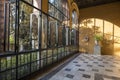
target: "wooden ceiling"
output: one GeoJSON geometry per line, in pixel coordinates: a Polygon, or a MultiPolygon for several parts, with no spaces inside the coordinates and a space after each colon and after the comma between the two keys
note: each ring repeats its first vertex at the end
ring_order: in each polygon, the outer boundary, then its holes
{"type": "Polygon", "coordinates": [[[79,8],[80,9],[94,6],[105,4],[114,2],[119,1],[120,1],[120,0],[74,0],[77,4],[79,8]]]}

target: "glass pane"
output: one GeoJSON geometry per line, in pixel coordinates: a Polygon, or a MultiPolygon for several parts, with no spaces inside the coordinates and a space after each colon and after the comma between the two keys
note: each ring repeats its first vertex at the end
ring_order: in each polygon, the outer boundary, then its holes
{"type": "Polygon", "coordinates": [[[54,3],[55,7],[59,8],[60,2],[62,0],[54,0],[54,3]]]}
{"type": "Polygon", "coordinates": [[[21,54],[20,57],[20,65],[25,64],[25,58],[24,54],[21,54]]]}
{"type": "Polygon", "coordinates": [[[68,32],[68,40],[70,46],[71,44],[71,31],[69,27],[68,32]]]}
{"type": "Polygon", "coordinates": [[[50,3],[49,6],[49,15],[54,16],[54,8],[50,3]]]}
{"type": "Polygon", "coordinates": [[[109,22],[105,21],[104,22],[104,33],[106,34],[113,35],[113,24],[109,22]]]}
{"type": "Polygon", "coordinates": [[[96,29],[95,33],[103,33],[103,20],[99,19],[95,19],[95,31],[96,29]]]}
{"type": "Polygon", "coordinates": [[[20,11],[19,18],[20,16],[19,22],[20,20],[19,33],[19,50],[21,51],[25,50],[38,49],[38,41],[39,43],[38,38],[39,40],[38,34],[39,26],[40,18],[39,14],[40,15],[39,11],[34,11],[37,10],[28,5],[22,2],[20,2],[20,11]]]}
{"type": "Polygon", "coordinates": [[[52,49],[49,49],[47,55],[47,57],[52,57],[52,49]]]}
{"type": "Polygon", "coordinates": [[[41,59],[44,58],[46,58],[47,57],[46,52],[46,50],[42,51],[41,52],[41,59]]]}
{"type": "Polygon", "coordinates": [[[76,45],[76,30],[74,29],[72,29],[71,34],[71,43],[72,45],[76,45]]]}
{"type": "Polygon", "coordinates": [[[7,57],[7,68],[11,68],[12,66],[11,62],[12,63],[11,57],[7,57]]]}
{"type": "Polygon", "coordinates": [[[48,58],[47,59],[47,64],[51,64],[52,62],[52,57],[48,58]]]}
{"type": "Polygon", "coordinates": [[[114,54],[120,56],[120,37],[118,41],[117,39],[117,43],[115,38],[114,49],[114,54]]]}
{"type": "Polygon", "coordinates": [[[66,31],[65,27],[63,27],[62,32],[62,42],[65,47],[66,44],[66,31]]]}
{"type": "Polygon", "coordinates": [[[54,49],[53,52],[54,57],[56,54],[57,56],[58,51],[57,53],[57,49],[54,49]]]}
{"type": "Polygon", "coordinates": [[[47,34],[48,32],[47,37],[48,35],[47,47],[50,48],[51,46],[51,38],[50,34],[51,36],[50,26],[48,26],[47,29],[48,29],[47,34]]]}
{"type": "Polygon", "coordinates": [[[72,28],[77,29],[78,29],[78,17],[76,11],[73,11],[72,14],[72,28]]]}
{"type": "Polygon", "coordinates": [[[68,26],[68,22],[67,17],[64,16],[62,21],[62,25],[68,26]]]}
{"type": "Polygon", "coordinates": [[[57,21],[51,18],[48,19],[50,20],[49,23],[50,33],[50,37],[51,45],[52,47],[56,46],[56,31],[57,21]]]}
{"type": "Polygon", "coordinates": [[[59,41],[58,39],[59,43],[58,43],[60,47],[62,44],[62,27],[59,23],[58,32],[59,39],[58,37],[59,41]]]}
{"type": "Polygon", "coordinates": [[[16,67],[16,56],[13,56],[12,59],[12,67],[16,67]]]}
{"type": "MultiPolygon", "coordinates": [[[[54,10],[55,14],[54,13],[55,18],[60,19],[58,17],[59,13],[58,15],[59,11],[55,8],[54,10]]],[[[52,13],[53,13],[53,12],[52,11],[52,13]]]]}
{"type": "Polygon", "coordinates": [[[31,4],[37,8],[41,9],[41,0],[23,0],[29,3],[30,4],[31,4]]]}
{"type": "Polygon", "coordinates": [[[57,60],[57,55],[54,55],[53,58],[53,62],[56,62],[57,60]]]}
{"type": "Polygon", "coordinates": [[[8,34],[9,40],[8,38],[9,42],[9,51],[14,51],[15,39],[15,17],[16,13],[15,15],[16,8],[14,7],[16,7],[15,3],[11,3],[13,4],[10,4],[10,24],[8,30],[8,32],[9,36],[8,34]]]}
{"type": "Polygon", "coordinates": [[[21,57],[22,56],[18,55],[18,65],[21,65],[21,57]]]}
{"type": "Polygon", "coordinates": [[[38,44],[39,40],[38,33],[39,35],[38,29],[39,31],[39,25],[38,24],[40,20],[40,18],[38,14],[36,13],[31,13],[30,16],[30,24],[31,22],[30,27],[30,31],[31,41],[32,49],[38,49],[38,44]]]}
{"type": "Polygon", "coordinates": [[[114,42],[120,44],[120,37],[114,37],[114,42]]]}
{"type": "Polygon", "coordinates": [[[0,64],[1,62],[1,71],[5,70],[7,65],[6,66],[7,63],[6,58],[1,58],[0,62],[1,60],[0,64]]]}
{"type": "Polygon", "coordinates": [[[37,61],[31,64],[31,71],[34,72],[38,70],[38,66],[37,61]]]}
{"type": "Polygon", "coordinates": [[[58,37],[59,39],[58,34],[58,27],[59,25],[57,21],[56,26],[56,34],[55,32],[56,36],[56,46],[58,46],[58,37]]]}
{"type": "Polygon", "coordinates": [[[18,77],[19,79],[24,76],[28,75],[30,72],[29,73],[30,69],[30,65],[25,65],[21,67],[18,67],[18,77]]]}
{"type": "Polygon", "coordinates": [[[50,3],[54,4],[54,1],[56,0],[49,0],[50,3]]]}
{"type": "Polygon", "coordinates": [[[116,25],[114,25],[114,36],[119,37],[120,37],[120,27],[116,25]]]}
{"type": "Polygon", "coordinates": [[[23,0],[25,1],[31,4],[32,4],[33,0],[23,0]]]}
{"type": "Polygon", "coordinates": [[[11,80],[12,79],[11,74],[11,70],[7,70],[9,71],[6,71],[6,80],[11,80]]]}
{"type": "Polygon", "coordinates": [[[62,0],[62,6],[63,10],[62,10],[65,16],[66,15],[67,17],[67,13],[68,7],[67,0],[62,0]]]}
{"type": "Polygon", "coordinates": [[[59,10],[58,12],[58,18],[61,22],[62,20],[62,14],[59,10]]]}
{"type": "Polygon", "coordinates": [[[32,58],[31,62],[32,60],[32,62],[38,60],[39,60],[39,52],[33,52],[32,54],[31,52],[32,58]]]}
{"type": "Polygon", "coordinates": [[[62,21],[62,19],[66,18],[65,17],[69,18],[69,13],[68,4],[67,0],[49,0],[49,2],[53,4],[52,5],[50,3],[49,5],[49,14],[54,17],[57,18],[62,21]],[[55,6],[51,6],[53,5],[54,5],[55,6]],[[56,7],[56,8],[55,9],[55,7],[56,7]]]}
{"type": "Polygon", "coordinates": [[[68,45],[68,30],[70,29],[66,28],[66,45],[68,45]]]}
{"type": "Polygon", "coordinates": [[[94,24],[94,18],[92,18],[88,20],[87,25],[88,28],[93,28],[94,24]]]}
{"type": "MultiPolygon", "coordinates": [[[[33,0],[33,5],[37,8],[41,9],[41,0],[33,0]]],[[[36,11],[36,10],[35,9],[35,11],[36,11]]]]}
{"type": "Polygon", "coordinates": [[[46,66],[47,60],[46,59],[42,59],[41,62],[41,67],[42,67],[46,66]]]}
{"type": "MultiPolygon", "coordinates": [[[[109,22],[105,21],[104,22],[104,39],[107,40],[112,41],[113,39],[113,35],[112,37],[113,33],[113,24],[109,22]]],[[[107,41],[106,40],[106,42],[107,42],[107,41]]]]}
{"type": "Polygon", "coordinates": [[[42,40],[41,45],[42,49],[45,48],[47,48],[47,16],[43,14],[42,15],[42,34],[41,38],[42,40]]]}
{"type": "Polygon", "coordinates": [[[16,69],[12,69],[12,80],[15,80],[16,78],[16,69]]]}
{"type": "Polygon", "coordinates": [[[58,54],[60,54],[62,52],[60,47],[59,49],[58,47],[58,54]]]}
{"type": "Polygon", "coordinates": [[[29,63],[28,62],[28,54],[26,54],[24,55],[25,59],[25,64],[29,63]]]}

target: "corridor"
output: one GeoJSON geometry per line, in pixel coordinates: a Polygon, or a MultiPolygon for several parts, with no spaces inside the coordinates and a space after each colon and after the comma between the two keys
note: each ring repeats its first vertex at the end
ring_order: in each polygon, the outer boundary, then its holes
{"type": "Polygon", "coordinates": [[[74,58],[69,62],[63,63],[64,67],[62,66],[60,66],[61,68],[55,70],[38,80],[120,80],[120,57],[116,56],[104,55],[98,55],[84,54],[80,54],[80,55],[74,58]]]}
{"type": "Polygon", "coordinates": [[[120,0],[0,0],[0,80],[120,80],[120,0]]]}

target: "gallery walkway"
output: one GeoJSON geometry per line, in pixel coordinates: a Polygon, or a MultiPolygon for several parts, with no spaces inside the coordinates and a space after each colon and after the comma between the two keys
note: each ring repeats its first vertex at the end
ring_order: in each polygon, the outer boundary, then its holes
{"type": "Polygon", "coordinates": [[[38,80],[120,80],[120,57],[116,56],[112,56],[106,55],[103,56],[99,55],[81,54],[77,55],[77,56],[72,58],[71,60],[67,61],[56,69],[52,71],[46,75],[41,78],[38,78],[38,80]]]}

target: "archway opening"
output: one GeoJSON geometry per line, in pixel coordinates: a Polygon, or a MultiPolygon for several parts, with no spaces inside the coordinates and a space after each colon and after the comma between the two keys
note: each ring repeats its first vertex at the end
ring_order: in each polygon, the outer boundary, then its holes
{"type": "Polygon", "coordinates": [[[120,54],[120,35],[119,30],[120,32],[120,27],[111,22],[101,19],[95,18],[88,18],[90,19],[86,19],[81,22],[80,27],[80,46],[79,44],[80,48],[80,51],[82,51],[90,53],[94,53],[95,42],[96,38],[97,38],[101,39],[100,38],[102,39],[98,42],[100,42],[99,44],[101,48],[101,54],[105,55],[109,54],[107,55],[120,55],[119,52],[120,54]],[[85,42],[85,38],[87,34],[89,39],[89,41],[88,42],[85,42]],[[84,44],[86,43],[86,45],[84,44]]]}

